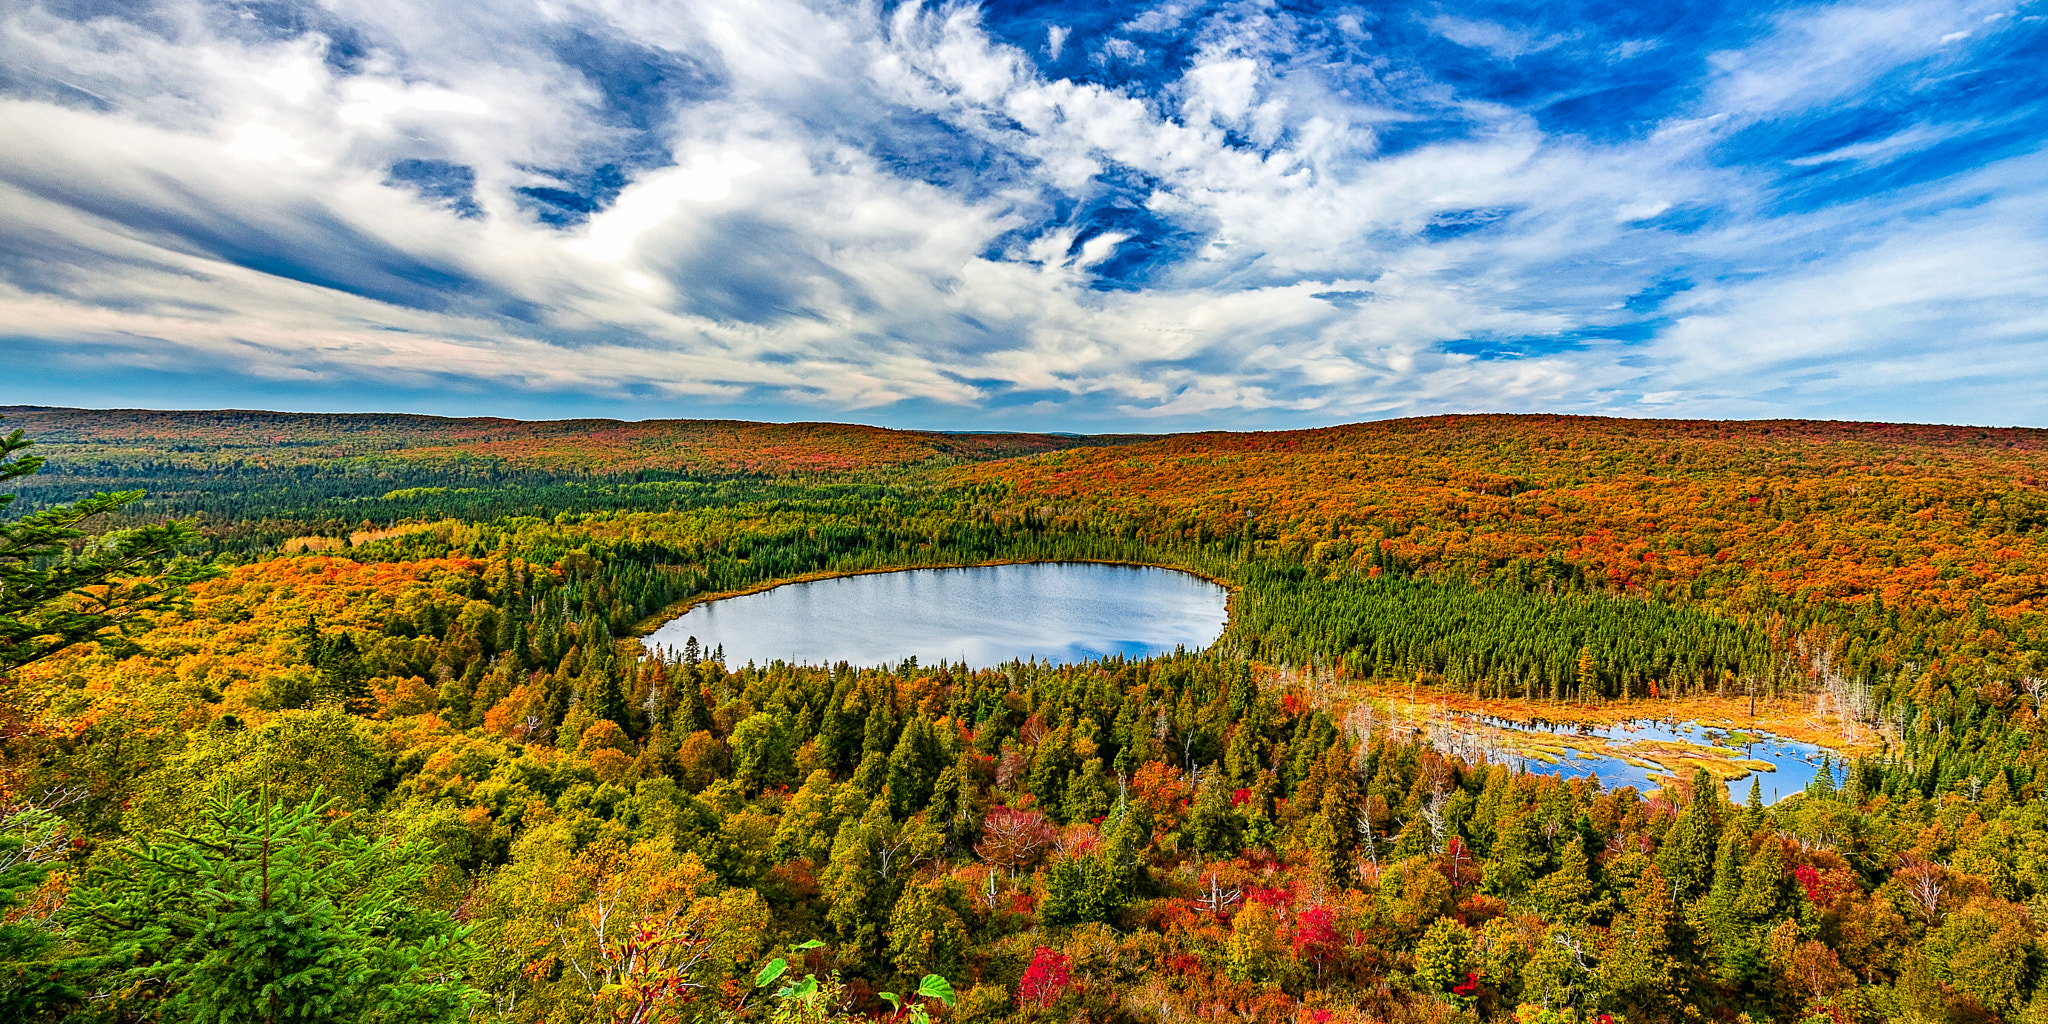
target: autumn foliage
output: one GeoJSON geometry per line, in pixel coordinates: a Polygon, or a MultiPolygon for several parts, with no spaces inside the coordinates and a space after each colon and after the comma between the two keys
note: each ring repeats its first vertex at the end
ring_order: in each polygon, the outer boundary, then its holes
{"type": "Polygon", "coordinates": [[[437,977],[473,1019],[519,1023],[875,1019],[928,973],[949,979],[959,999],[934,1019],[973,1021],[1537,1022],[2026,1020],[2042,1007],[2048,791],[2040,432],[1843,424],[1628,422],[1549,417],[1455,417],[1265,435],[1202,434],[1115,447],[798,425],[581,423],[135,414],[97,422],[38,412],[74,451],[129,458],[387,469],[394,464],[574,465],[598,474],[711,467],[735,477],[674,488],[673,505],[464,518],[448,514],[362,526],[348,497],[323,552],[224,551],[219,575],[134,624],[134,647],[82,645],[6,677],[0,748],[0,848],[62,864],[7,923],[43,929],[91,997],[147,1020],[171,994],[118,979],[62,930],[70,878],[102,879],[152,837],[190,832],[218,790],[332,809],[323,826],[364,850],[407,851],[410,904],[454,922],[437,977]],[[650,651],[632,636],[681,603],[820,573],[1062,557],[1181,565],[1233,586],[1233,626],[1213,650],[1081,664],[732,665],[701,644],[650,651]],[[1758,687],[1817,702],[1875,736],[1780,804],[1741,803],[1703,774],[1639,792],[1462,757],[1354,699],[1366,678],[1428,698],[1431,683],[1474,703],[1645,701],[1758,687]]]}

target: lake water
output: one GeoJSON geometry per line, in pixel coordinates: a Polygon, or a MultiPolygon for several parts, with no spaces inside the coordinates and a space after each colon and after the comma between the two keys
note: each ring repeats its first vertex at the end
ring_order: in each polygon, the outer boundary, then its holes
{"type": "Polygon", "coordinates": [[[1165,569],[1080,563],[1038,563],[953,569],[932,569],[870,574],[794,584],[699,605],[646,637],[648,646],[682,648],[693,635],[707,651],[722,644],[728,666],[776,661],[822,665],[845,661],[858,666],[892,665],[914,655],[921,663],[956,662],[979,668],[1028,659],[1067,664],[1115,655],[1131,658],[1205,648],[1221,634],[1227,619],[1227,590],[1200,577],[1165,569]]]}

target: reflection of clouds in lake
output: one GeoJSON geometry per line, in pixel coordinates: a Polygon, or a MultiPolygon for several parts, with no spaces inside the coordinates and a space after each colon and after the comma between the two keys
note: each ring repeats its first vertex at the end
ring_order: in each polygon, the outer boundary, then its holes
{"type": "Polygon", "coordinates": [[[925,663],[962,661],[977,667],[1030,658],[1069,663],[1116,655],[1138,657],[1209,646],[1223,631],[1227,591],[1189,574],[1160,569],[1073,563],[1032,564],[882,573],[797,584],[699,606],[649,636],[650,645],[680,647],[693,635],[707,648],[723,645],[728,665],[781,660],[815,664],[891,665],[913,655],[925,663]]]}

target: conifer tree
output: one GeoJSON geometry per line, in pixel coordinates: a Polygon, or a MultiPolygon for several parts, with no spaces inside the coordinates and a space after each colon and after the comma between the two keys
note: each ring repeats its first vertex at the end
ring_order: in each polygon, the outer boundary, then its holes
{"type": "Polygon", "coordinates": [[[110,1005],[145,1016],[235,1024],[427,1022],[462,1019],[479,996],[462,978],[471,954],[466,933],[446,912],[425,908],[418,895],[433,859],[418,843],[384,843],[355,833],[329,815],[333,802],[323,799],[283,807],[264,796],[215,795],[197,825],[156,840],[134,840],[91,864],[68,900],[64,915],[74,939],[105,954],[107,967],[98,984],[110,1005]]]}
{"type": "Polygon", "coordinates": [[[1598,980],[1608,1008],[1632,1021],[1660,1022],[1676,1019],[1687,995],[1680,955],[1682,947],[1678,931],[1682,926],[1669,892],[1670,884],[1655,865],[1646,869],[1627,899],[1628,912],[1615,920],[1600,967],[1598,980]]]}
{"type": "Polygon", "coordinates": [[[1695,775],[1692,787],[1692,798],[1670,827],[1656,853],[1656,864],[1665,877],[1674,885],[1677,900],[1689,902],[1705,892],[1712,879],[1712,863],[1718,831],[1715,796],[1716,787],[1701,769],[1695,775]]]}
{"type": "Polygon", "coordinates": [[[899,817],[907,817],[922,810],[931,802],[939,776],[944,770],[944,751],[930,719],[921,714],[910,717],[888,759],[886,777],[894,812],[899,817]]]}
{"type": "MultiPolygon", "coordinates": [[[[57,505],[0,524],[0,676],[85,641],[97,640],[118,648],[128,646],[122,632],[145,611],[172,606],[183,598],[186,586],[217,574],[213,567],[177,557],[177,551],[197,536],[189,522],[173,522],[105,533],[86,542],[84,524],[139,500],[144,492],[100,493],[74,503],[57,505]]],[[[43,457],[20,454],[33,445],[20,429],[0,438],[0,484],[41,471],[43,457]]],[[[15,500],[14,494],[0,494],[0,510],[15,500]]]]}
{"type": "Polygon", "coordinates": [[[1188,820],[1183,826],[1183,832],[1197,851],[1212,855],[1235,853],[1241,847],[1244,821],[1232,807],[1230,787],[1222,772],[1213,767],[1202,772],[1188,820]]]}
{"type": "Polygon", "coordinates": [[[1485,870],[1485,883],[1490,892],[1512,900],[1521,897],[1540,872],[1546,859],[1540,845],[1540,837],[1533,820],[1534,813],[1525,812],[1512,815],[1500,824],[1485,870]]]}
{"type": "Polygon", "coordinates": [[[1532,891],[1532,902],[1545,918],[1573,926],[1587,925],[1599,910],[1593,902],[1599,890],[1589,875],[1589,861],[1583,844],[1573,837],[1565,842],[1559,856],[1559,867],[1538,881],[1532,891]]]}
{"type": "Polygon", "coordinates": [[[1716,856],[1713,879],[1706,896],[1696,907],[1698,926],[1708,954],[1712,959],[1716,976],[1726,984],[1738,986],[1755,977],[1762,966],[1760,946],[1756,942],[1741,907],[1744,853],[1743,837],[1732,829],[1723,834],[1716,856]]]}
{"type": "Polygon", "coordinates": [[[56,956],[51,953],[58,943],[56,936],[33,923],[12,919],[11,914],[49,876],[54,864],[31,858],[31,845],[51,847],[64,838],[55,816],[38,809],[19,810],[0,824],[10,834],[0,837],[0,916],[0,942],[0,1019],[25,1022],[45,1019],[61,1010],[76,1006],[86,995],[77,984],[94,966],[94,956],[56,956]]]}

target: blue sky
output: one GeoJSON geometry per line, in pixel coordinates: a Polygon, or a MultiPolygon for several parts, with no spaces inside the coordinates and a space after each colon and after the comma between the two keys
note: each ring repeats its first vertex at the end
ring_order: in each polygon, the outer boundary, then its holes
{"type": "Polygon", "coordinates": [[[1578,4],[1437,3],[885,4],[755,0],[482,2],[22,0],[0,17],[0,341],[15,368],[4,401],[39,404],[848,420],[918,427],[1079,430],[1287,427],[1449,411],[1556,411],[1638,416],[1813,417],[2048,426],[2048,3],[1578,4]]]}

